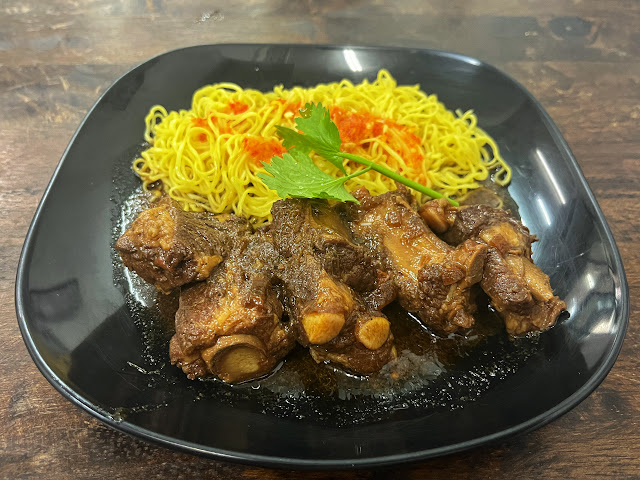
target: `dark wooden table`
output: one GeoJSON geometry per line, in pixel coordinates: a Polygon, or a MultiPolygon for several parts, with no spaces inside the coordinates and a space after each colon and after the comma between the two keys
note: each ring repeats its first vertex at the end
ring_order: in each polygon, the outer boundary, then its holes
{"type": "Polygon", "coordinates": [[[529,478],[640,477],[640,325],[640,222],[637,211],[640,193],[640,2],[629,0],[491,0],[377,1],[375,6],[364,1],[276,0],[191,2],[159,0],[48,1],[6,0],[0,2],[0,325],[2,340],[0,363],[0,472],[2,478],[328,478],[472,478],[529,478]],[[182,46],[224,42],[285,42],[407,46],[446,49],[474,56],[493,64],[520,80],[543,104],[566,137],[611,226],[625,265],[631,292],[631,322],[622,352],[610,375],[592,395],[570,413],[542,429],[490,447],[389,470],[327,473],[305,473],[251,468],[177,453],[134,439],[104,426],[63,399],[42,377],[28,355],[17,326],[14,305],[14,277],[22,243],[33,214],[52,173],[77,126],[99,95],[126,70],[153,55],[182,46]]]}

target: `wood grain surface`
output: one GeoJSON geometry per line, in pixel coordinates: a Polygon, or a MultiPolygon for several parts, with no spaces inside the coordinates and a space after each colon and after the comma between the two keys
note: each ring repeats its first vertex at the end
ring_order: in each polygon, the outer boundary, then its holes
{"type": "Polygon", "coordinates": [[[0,0],[0,319],[2,350],[0,358],[0,478],[258,478],[262,479],[327,478],[352,479],[387,478],[640,478],[640,250],[640,222],[635,204],[640,198],[640,2],[629,0],[455,0],[301,1],[285,0],[192,2],[160,0],[49,0],[0,0]],[[47,383],[28,355],[17,326],[14,302],[14,279],[21,247],[32,217],[50,177],[76,128],[97,97],[126,70],[154,55],[182,46],[226,42],[284,42],[406,46],[444,49],[474,56],[493,64],[522,82],[542,103],[563,132],[603,210],[619,246],[630,286],[631,304],[630,326],[620,357],[608,377],[592,395],[572,411],[546,427],[493,446],[425,462],[376,471],[334,472],[298,472],[253,468],[176,453],[111,430],[73,406],[47,383]]]}

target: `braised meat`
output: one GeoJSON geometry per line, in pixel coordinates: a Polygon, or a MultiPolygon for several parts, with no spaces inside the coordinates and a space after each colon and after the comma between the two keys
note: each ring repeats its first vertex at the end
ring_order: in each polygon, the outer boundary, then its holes
{"type": "Polygon", "coordinates": [[[277,274],[283,283],[283,290],[284,306],[296,329],[298,341],[304,346],[311,344],[323,344],[333,339],[339,334],[355,307],[354,292],[346,285],[338,281],[326,272],[316,258],[310,255],[295,255],[290,257],[277,274]]]}
{"type": "Polygon", "coordinates": [[[175,323],[176,332],[170,343],[170,354],[172,363],[177,365],[191,378],[216,375],[227,382],[236,382],[256,378],[270,371],[288,352],[294,345],[294,337],[287,324],[281,321],[283,310],[274,288],[273,267],[277,258],[267,232],[259,231],[255,235],[242,239],[222,264],[217,267],[207,281],[189,286],[182,290],[175,323]]]}
{"type": "Polygon", "coordinates": [[[299,343],[309,347],[315,361],[330,361],[352,371],[365,374],[378,370],[395,355],[388,321],[383,314],[365,306],[361,296],[356,290],[365,291],[374,289],[378,276],[371,259],[365,255],[365,250],[351,241],[349,232],[337,213],[324,202],[314,202],[293,199],[276,202],[272,208],[273,220],[271,226],[274,245],[282,260],[282,267],[276,272],[283,284],[286,311],[297,329],[299,343]]]}
{"type": "Polygon", "coordinates": [[[330,362],[341,366],[347,370],[360,374],[369,374],[377,372],[386,364],[397,356],[396,350],[393,343],[393,336],[390,329],[390,323],[386,316],[380,312],[368,309],[356,296],[356,305],[339,334],[330,341],[320,345],[309,345],[309,351],[316,362],[330,362]]]}
{"type": "Polygon", "coordinates": [[[365,249],[353,241],[351,232],[336,209],[330,207],[327,201],[315,200],[288,199],[276,202],[272,207],[272,227],[274,243],[279,253],[285,260],[296,255],[310,255],[316,258],[326,272],[341,282],[360,292],[366,292],[374,289],[378,280],[377,266],[374,259],[368,255],[365,249]]]}
{"type": "Polygon", "coordinates": [[[154,285],[160,290],[166,293],[179,286],[206,279],[214,268],[228,255],[237,239],[250,234],[251,230],[247,221],[236,216],[227,215],[217,216],[207,213],[184,212],[176,203],[169,199],[163,199],[156,207],[145,210],[136,218],[130,227],[118,240],[115,245],[127,267],[135,271],[146,281],[154,285]]]}
{"type": "Polygon", "coordinates": [[[374,197],[364,188],[353,193],[361,204],[348,206],[351,230],[358,241],[369,249],[370,255],[379,259],[383,267],[393,280],[401,306],[417,314],[425,324],[441,332],[453,332],[468,328],[474,323],[473,313],[475,305],[470,299],[470,287],[480,280],[487,246],[471,240],[454,249],[440,239],[429,229],[411,204],[413,197],[405,190],[399,190],[374,197]]]}
{"type": "Polygon", "coordinates": [[[397,356],[390,321],[380,310],[395,300],[438,333],[463,332],[474,324],[475,301],[472,293],[482,287],[505,322],[507,332],[513,335],[548,329],[566,306],[551,290],[548,277],[531,261],[531,244],[536,240],[523,225],[501,209],[481,205],[453,207],[445,200],[434,200],[417,209],[413,197],[403,187],[373,198],[365,188],[353,193],[359,202],[331,206],[327,201],[292,199],[277,201],[272,208],[272,223],[253,232],[248,222],[237,217],[184,212],[168,199],[141,213],[116,244],[126,266],[164,292],[182,286],[175,322],[175,334],[170,341],[170,358],[190,379],[215,375],[229,383],[254,379],[270,372],[297,342],[308,350],[317,363],[331,363],[358,374],[371,375],[397,356]]]}
{"type": "Polygon", "coordinates": [[[481,241],[489,247],[482,277],[481,286],[489,296],[494,307],[503,317],[508,332],[513,335],[545,330],[552,326],[561,312],[566,309],[566,304],[554,295],[549,282],[549,277],[533,263],[531,245],[536,239],[523,224],[512,217],[508,212],[485,205],[475,205],[456,208],[452,206],[444,199],[430,201],[421,207],[420,214],[430,227],[442,234],[442,238],[454,246],[470,240],[481,241]]]}

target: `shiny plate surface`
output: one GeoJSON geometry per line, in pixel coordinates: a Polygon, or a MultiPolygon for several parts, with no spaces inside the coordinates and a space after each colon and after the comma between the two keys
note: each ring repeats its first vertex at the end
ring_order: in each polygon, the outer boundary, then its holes
{"type": "MultiPolygon", "coordinates": [[[[618,250],[600,209],[564,139],[541,105],[518,83],[494,67],[471,58],[444,52],[416,49],[299,45],[205,45],[164,53],[132,69],[112,85],[89,112],[65,152],[37,210],[25,242],[17,274],[16,305],[19,325],[30,354],[47,380],[68,399],[111,427],[163,445],[215,458],[267,466],[314,468],[362,467],[407,462],[464,450],[538,428],[562,415],[588,396],[607,375],[620,351],[629,318],[628,289],[618,250]],[[145,329],[136,320],[135,287],[122,288],[122,268],[111,248],[120,227],[123,202],[140,184],[129,168],[132,160],[142,149],[144,118],[151,105],[189,109],[192,92],[205,84],[227,81],[266,91],[277,84],[310,86],[329,81],[373,79],[380,68],[387,68],[400,84],[419,84],[424,92],[437,94],[449,109],[475,110],[481,127],[496,139],[504,157],[514,169],[509,192],[518,205],[523,222],[541,239],[534,246],[534,260],[550,277],[556,294],[566,301],[571,316],[541,336],[529,358],[520,368],[496,381],[474,401],[464,402],[461,408],[397,409],[373,421],[335,423],[275,414],[249,394],[203,394],[226,388],[217,383],[191,383],[161,355],[151,363],[145,329]]],[[[359,400],[327,399],[341,404],[335,415],[344,415],[359,400]]]]}

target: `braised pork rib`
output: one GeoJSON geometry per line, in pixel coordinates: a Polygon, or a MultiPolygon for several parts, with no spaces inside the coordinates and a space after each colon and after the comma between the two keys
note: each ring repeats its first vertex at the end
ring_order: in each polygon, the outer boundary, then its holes
{"type": "Polygon", "coordinates": [[[288,323],[282,322],[283,307],[274,288],[273,267],[277,258],[267,231],[260,231],[250,237],[238,237],[234,248],[224,262],[215,269],[209,279],[182,289],[175,321],[176,332],[170,343],[171,362],[182,368],[189,378],[194,378],[215,375],[227,382],[236,382],[258,377],[268,373],[294,346],[294,337],[288,323]]]}
{"type": "Polygon", "coordinates": [[[377,371],[396,355],[389,322],[383,314],[374,307],[366,305],[361,293],[374,290],[378,276],[375,262],[366,255],[365,249],[353,242],[349,230],[335,209],[330,208],[327,202],[308,201],[292,199],[276,202],[272,208],[273,220],[271,226],[274,245],[282,260],[282,266],[276,273],[282,281],[285,301],[285,309],[297,328],[299,343],[308,347],[314,359],[319,362],[330,361],[358,374],[367,374],[377,371]]]}
{"type": "Polygon", "coordinates": [[[428,202],[421,207],[420,214],[430,227],[442,234],[442,238],[454,246],[472,240],[484,243],[488,248],[480,285],[489,296],[492,304],[504,319],[507,331],[513,335],[545,330],[552,326],[562,311],[566,309],[566,304],[553,294],[549,281],[549,277],[533,263],[531,245],[536,239],[523,224],[509,215],[506,211],[484,205],[474,205],[457,208],[452,206],[445,200],[440,199],[428,202]]]}
{"type": "Polygon", "coordinates": [[[470,299],[470,287],[480,281],[487,246],[472,240],[453,248],[436,236],[428,227],[411,204],[413,200],[408,191],[401,189],[374,197],[363,189],[353,193],[360,203],[348,206],[350,223],[354,236],[364,245],[368,247],[370,256],[378,259],[393,280],[400,304],[409,311],[417,313],[425,324],[442,333],[456,332],[470,327],[474,324],[473,312],[476,306],[470,299]]]}
{"type": "Polygon", "coordinates": [[[134,271],[146,281],[166,293],[183,285],[208,278],[211,272],[230,252],[237,238],[251,234],[249,223],[238,216],[203,213],[185,212],[175,202],[164,198],[157,206],[143,211],[116,243],[115,247],[120,253],[126,267],[134,271]]]}
{"type": "Polygon", "coordinates": [[[180,298],[175,320],[175,333],[170,342],[170,359],[190,378],[216,376],[231,383],[257,378],[270,372],[297,343],[308,350],[317,363],[330,363],[352,372],[365,375],[375,373],[396,357],[392,323],[381,310],[395,300],[424,324],[438,334],[464,333],[475,323],[474,291],[482,288],[504,320],[507,331],[511,336],[551,328],[566,305],[553,294],[548,277],[531,261],[531,245],[535,238],[523,225],[501,209],[478,205],[455,208],[443,199],[427,202],[419,210],[408,190],[400,189],[374,197],[364,188],[353,193],[360,203],[331,205],[323,200],[286,199],[272,205],[273,222],[254,231],[246,220],[232,215],[221,216],[183,211],[168,198],[141,213],[116,243],[125,265],[164,293],[180,287],[180,298]]]}

